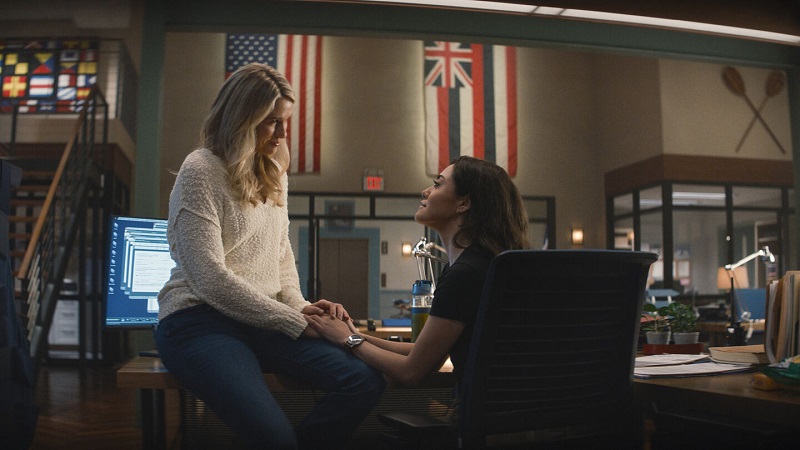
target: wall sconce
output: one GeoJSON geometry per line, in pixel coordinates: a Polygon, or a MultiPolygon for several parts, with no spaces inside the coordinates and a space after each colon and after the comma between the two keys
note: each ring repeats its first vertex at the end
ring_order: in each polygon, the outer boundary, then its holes
{"type": "Polygon", "coordinates": [[[412,252],[413,246],[411,242],[402,242],[401,245],[401,252],[402,256],[407,257],[412,255],[412,252]]]}
{"type": "Polygon", "coordinates": [[[573,227],[571,230],[571,241],[573,246],[582,246],[584,241],[584,235],[582,227],[573,227]]]}

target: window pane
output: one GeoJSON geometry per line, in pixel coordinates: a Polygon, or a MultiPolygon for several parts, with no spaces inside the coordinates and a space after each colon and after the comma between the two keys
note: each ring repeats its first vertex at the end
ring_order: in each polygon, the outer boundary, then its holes
{"type": "Polygon", "coordinates": [[[353,216],[366,216],[370,214],[369,201],[369,197],[356,197],[344,196],[340,197],[330,196],[316,196],[315,201],[315,214],[320,215],[326,215],[346,217],[353,216]]]}
{"type": "MultiPolygon", "coordinates": [[[[777,263],[780,259],[777,213],[771,212],[740,212],[734,211],[734,234],[733,238],[734,260],[727,262],[733,264],[757,252],[767,246],[775,257],[777,263]]],[[[738,280],[740,288],[762,288],[766,286],[768,263],[760,258],[756,258],[747,262],[743,266],[747,276],[745,280],[738,280]]],[[[768,267],[774,270],[776,266],[768,267]]]]}
{"type": "Polygon", "coordinates": [[[779,208],[781,205],[781,190],[777,188],[743,187],[734,187],[732,191],[733,193],[733,202],[735,207],[768,207],[779,208]]]}
{"type": "Polygon", "coordinates": [[[641,231],[641,243],[640,250],[653,252],[658,254],[659,258],[651,267],[650,275],[648,278],[648,285],[652,288],[663,288],[663,273],[662,252],[663,245],[662,228],[662,214],[659,210],[658,212],[646,213],[641,215],[640,223],[641,231]]]}
{"type": "Polygon", "coordinates": [[[542,223],[537,222],[535,223],[528,223],[528,235],[531,248],[536,249],[543,249],[548,245],[547,240],[547,223],[542,223]]]}
{"type": "Polygon", "coordinates": [[[640,209],[644,210],[646,209],[658,207],[662,206],[662,190],[660,186],[655,187],[643,190],[640,193],[640,209]]]}
{"type": "MultiPolygon", "coordinates": [[[[796,261],[794,255],[798,254],[798,238],[791,239],[788,239],[789,251],[789,255],[783,255],[783,267],[785,271],[788,268],[793,268],[798,267],[798,261],[796,261]]],[[[788,230],[797,230],[797,214],[789,214],[788,230]]],[[[779,273],[778,276],[782,276],[784,274],[779,273]]],[[[794,236],[794,233],[790,233],[791,236],[794,236]]]]}
{"type": "Polygon", "coordinates": [[[377,217],[396,216],[405,216],[412,219],[420,204],[421,197],[397,198],[399,197],[376,197],[375,204],[375,213],[377,217]]]}
{"type": "Polygon", "coordinates": [[[310,196],[306,195],[295,195],[289,194],[287,203],[288,213],[291,215],[299,215],[308,216],[309,212],[310,196]]]}
{"type": "Polygon", "coordinates": [[[725,207],[725,194],[724,187],[720,186],[693,185],[687,184],[674,184],[672,197],[674,206],[685,206],[689,205],[696,206],[716,206],[725,207]]]}
{"type": "Polygon", "coordinates": [[[633,198],[632,194],[625,194],[614,198],[614,215],[617,216],[628,213],[631,213],[633,210],[633,198]]]}
{"type": "Polygon", "coordinates": [[[652,213],[642,214],[640,222],[641,232],[641,250],[661,253],[663,239],[662,234],[663,225],[662,224],[662,212],[654,212],[652,213]]]}
{"type": "Polygon", "coordinates": [[[719,211],[674,211],[673,216],[674,257],[675,261],[673,276],[675,282],[672,288],[681,292],[688,293],[695,290],[700,294],[720,294],[717,285],[717,269],[725,264],[726,226],[725,212],[719,211]]]}
{"type": "Polygon", "coordinates": [[[523,201],[529,218],[547,219],[547,201],[543,200],[538,200],[528,199],[523,201]]]}
{"type": "Polygon", "coordinates": [[[618,219],[614,223],[614,249],[629,250],[633,250],[633,222],[632,218],[618,219]]]}

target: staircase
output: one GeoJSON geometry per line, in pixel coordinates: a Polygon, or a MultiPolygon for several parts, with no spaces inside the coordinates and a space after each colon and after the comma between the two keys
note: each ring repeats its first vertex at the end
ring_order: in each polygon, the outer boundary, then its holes
{"type": "MultiPolygon", "coordinates": [[[[22,169],[22,180],[20,186],[13,190],[10,202],[9,229],[9,246],[15,267],[14,277],[18,277],[19,269],[32,236],[35,225],[55,175],[55,171],[64,149],[65,144],[16,144],[14,156],[5,156],[4,159],[22,169]]],[[[17,295],[19,290],[17,286],[17,295]]]]}
{"type": "Polygon", "coordinates": [[[78,344],[74,346],[79,359],[101,359],[102,324],[101,319],[103,245],[107,215],[128,212],[132,166],[118,146],[107,144],[107,118],[105,102],[96,90],[88,102],[89,106],[78,116],[72,137],[64,144],[27,144],[13,143],[5,147],[7,154],[2,158],[22,169],[22,181],[12,195],[9,222],[9,242],[14,264],[16,303],[31,344],[31,354],[37,358],[46,357],[49,349],[48,337],[59,301],[68,298],[77,301],[77,326],[78,344]]]}

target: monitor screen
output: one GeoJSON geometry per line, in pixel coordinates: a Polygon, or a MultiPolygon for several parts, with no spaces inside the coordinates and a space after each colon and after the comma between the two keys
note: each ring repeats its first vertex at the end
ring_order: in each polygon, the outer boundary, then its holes
{"type": "Polygon", "coordinates": [[[132,328],[151,327],[157,323],[158,309],[157,294],[169,278],[171,270],[175,264],[170,256],[166,233],[168,220],[119,216],[111,216],[107,240],[105,307],[105,325],[109,327],[123,327],[132,328]]]}

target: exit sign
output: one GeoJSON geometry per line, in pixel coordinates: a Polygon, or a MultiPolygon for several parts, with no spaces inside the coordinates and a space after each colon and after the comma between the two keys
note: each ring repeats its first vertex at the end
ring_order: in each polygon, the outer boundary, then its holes
{"type": "Polygon", "coordinates": [[[365,174],[363,180],[363,190],[367,192],[382,192],[384,189],[384,180],[382,175],[369,175],[365,174]]]}

